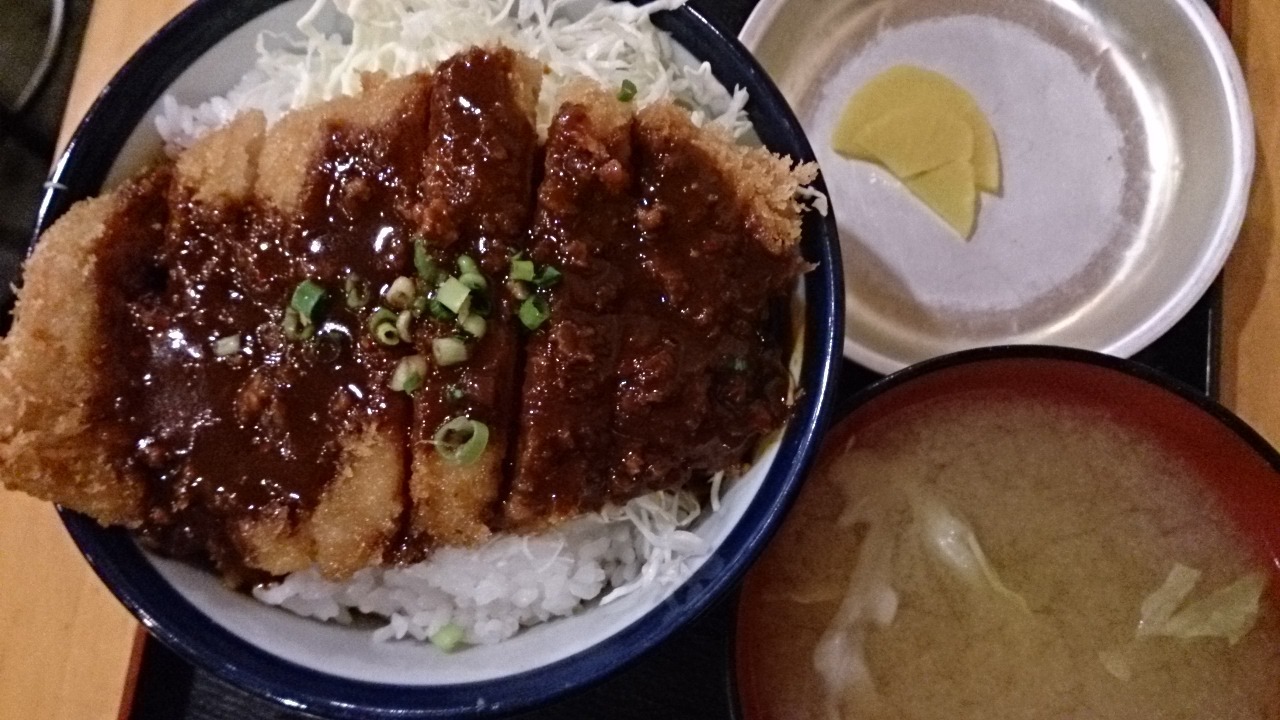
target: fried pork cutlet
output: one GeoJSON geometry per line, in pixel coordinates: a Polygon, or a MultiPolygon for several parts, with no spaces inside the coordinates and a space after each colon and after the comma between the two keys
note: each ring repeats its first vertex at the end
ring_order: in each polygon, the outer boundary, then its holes
{"type": "Polygon", "coordinates": [[[633,119],[602,91],[575,89],[550,128],[530,252],[536,262],[559,266],[564,280],[549,292],[550,321],[529,339],[514,479],[504,516],[515,528],[537,527],[599,506],[605,500],[621,502],[650,490],[672,488],[744,464],[760,436],[781,425],[787,412],[786,309],[780,302],[803,269],[797,246],[800,228],[793,190],[812,179],[812,168],[797,168],[763,150],[740,148],[719,132],[695,129],[687,113],[665,102],[648,107],[633,119]]]}
{"type": "Polygon", "coordinates": [[[433,75],[364,78],[365,92],[288,114],[271,127],[254,111],[207,135],[183,154],[98,199],[77,204],[44,236],[29,261],[13,329],[0,348],[0,481],[137,532],[144,541],[169,555],[211,563],[230,583],[242,585],[314,566],[331,579],[345,579],[364,566],[414,561],[438,545],[473,545],[502,530],[532,531],[653,489],[670,488],[744,464],[758,438],[780,426],[786,416],[786,297],[802,269],[795,188],[813,176],[762,150],[741,149],[715,131],[697,130],[685,112],[665,103],[639,111],[589,82],[572,86],[541,152],[534,125],[541,66],[504,48],[474,48],[445,61],[433,75]]]}
{"type": "Polygon", "coordinates": [[[548,133],[544,176],[538,190],[537,212],[529,242],[529,256],[538,266],[558,268],[563,277],[549,297],[550,318],[545,327],[531,334],[527,342],[518,445],[512,487],[505,506],[506,521],[523,528],[555,523],[604,501],[615,444],[610,428],[613,414],[618,353],[622,337],[628,267],[638,262],[631,106],[591,83],[572,85],[548,133]]]}
{"type": "Polygon", "coordinates": [[[143,537],[171,554],[209,560],[234,582],[315,565],[335,579],[382,560],[403,515],[409,399],[386,386],[400,359],[411,350],[380,345],[363,327],[375,301],[347,304],[347,290],[371,296],[411,269],[421,203],[431,79],[419,74],[390,82],[368,77],[366,92],[292,114],[268,131],[261,116],[252,112],[204,138],[167,169],[74,209],[42,240],[27,267],[27,285],[0,371],[12,379],[2,402],[14,405],[0,450],[6,484],[49,497],[107,522],[140,526],[143,537]],[[62,302],[77,303],[91,311],[68,312],[62,302]]]}
{"type": "MultiPolygon", "coordinates": [[[[281,344],[278,364],[256,370],[236,400],[240,419],[256,414],[259,437],[275,436],[280,419],[325,444],[311,452],[322,459],[308,491],[291,493],[313,500],[299,502],[286,493],[270,500],[238,524],[238,541],[255,567],[278,575],[317,563],[325,575],[340,579],[365,566],[379,564],[396,533],[404,506],[407,400],[385,387],[401,354],[378,344],[362,327],[372,309],[346,306],[345,286],[370,295],[411,268],[412,243],[421,202],[416,188],[422,176],[431,81],[425,74],[389,81],[368,77],[363,95],[340,99],[286,116],[266,134],[254,188],[258,212],[240,258],[239,277],[251,278],[263,307],[278,314],[298,282],[312,280],[332,293],[320,338],[281,344]],[[314,421],[316,399],[328,401],[327,414],[314,421]]],[[[303,459],[242,435],[231,443],[254,443],[243,478],[282,476],[281,490],[300,479],[291,467],[303,459]],[[281,465],[267,474],[260,454],[281,465]]]]}
{"type": "MultiPolygon", "coordinates": [[[[536,103],[541,81],[541,66],[508,50],[476,48],[445,61],[437,70],[432,102],[423,232],[427,252],[436,271],[472,285],[465,310],[473,324],[469,330],[461,315],[423,326],[415,338],[423,355],[438,358],[435,342],[464,342],[468,359],[448,365],[433,362],[423,389],[415,393],[410,494],[412,502],[411,544],[419,549],[434,544],[467,545],[488,538],[490,523],[501,498],[505,458],[514,423],[519,339],[513,297],[504,283],[512,258],[522,251],[533,204],[533,174],[538,141],[535,127],[536,103]],[[479,456],[461,463],[449,459],[438,444],[441,427],[451,423],[482,422],[489,439],[479,456]],[[475,263],[477,274],[468,273],[467,262],[475,263]]],[[[458,434],[475,432],[460,426],[458,434]]]]}
{"type": "Polygon", "coordinates": [[[14,325],[0,348],[0,479],[7,486],[96,517],[101,523],[138,526],[145,517],[146,486],[142,477],[121,466],[120,459],[130,454],[133,438],[114,421],[109,399],[102,391],[107,379],[118,376],[121,357],[112,341],[125,321],[124,305],[148,289],[145,268],[152,267],[162,244],[167,214],[165,199],[172,174],[165,168],[145,173],[106,195],[75,205],[43,236],[25,270],[25,284],[16,307],[14,325]]]}

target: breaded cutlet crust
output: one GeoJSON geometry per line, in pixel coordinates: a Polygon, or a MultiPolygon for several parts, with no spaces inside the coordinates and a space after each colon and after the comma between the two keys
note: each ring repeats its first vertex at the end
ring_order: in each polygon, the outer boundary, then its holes
{"type": "Polygon", "coordinates": [[[158,251],[164,222],[154,211],[156,205],[162,208],[170,173],[162,169],[144,175],[103,196],[75,204],[44,235],[27,262],[11,331],[0,343],[0,475],[3,485],[90,515],[102,523],[135,526],[144,519],[144,482],[120,467],[132,441],[110,419],[110,408],[103,407],[102,388],[116,354],[107,340],[109,325],[119,321],[120,294],[137,285],[139,272],[158,251]]]}
{"type": "Polygon", "coordinates": [[[194,202],[206,204],[222,204],[242,202],[252,197],[259,170],[259,161],[266,133],[266,120],[262,113],[256,110],[242,113],[225,126],[209,133],[201,138],[175,160],[175,184],[180,190],[189,192],[194,202]]]}
{"type": "Polygon", "coordinates": [[[343,447],[338,476],[328,485],[310,516],[300,522],[290,520],[287,513],[279,511],[242,525],[239,535],[249,565],[275,575],[304,570],[314,564],[325,578],[337,581],[347,578],[364,567],[379,565],[390,542],[397,532],[404,505],[402,490],[405,462],[405,443],[400,436],[370,426],[341,440],[343,447]]]}
{"type": "MultiPolygon", "coordinates": [[[[501,286],[511,257],[523,249],[528,220],[532,213],[533,179],[536,150],[536,103],[541,83],[541,65],[506,48],[475,48],[448,60],[437,69],[427,178],[424,187],[426,209],[423,219],[424,241],[435,251],[470,255],[489,279],[493,297],[485,336],[474,341],[469,361],[452,367],[434,368],[431,381],[416,395],[409,491],[411,501],[410,534],[417,545],[474,545],[488,538],[504,485],[504,465],[514,433],[519,347],[515,302],[501,286]],[[489,429],[488,445],[473,463],[458,464],[445,460],[432,442],[434,434],[459,410],[439,398],[446,384],[466,389],[471,410],[489,429]],[[490,115],[479,118],[457,106],[457,97],[467,95],[471,107],[486,107],[490,115]]],[[[423,356],[431,357],[431,339],[420,337],[416,341],[423,356]]]]}
{"type": "MultiPolygon", "coordinates": [[[[553,298],[548,328],[526,339],[524,375],[511,485],[503,507],[505,523],[528,533],[568,520],[584,507],[603,501],[603,464],[610,462],[613,445],[610,428],[615,379],[616,348],[620,329],[615,297],[586,312],[567,309],[553,298]],[[544,416],[556,417],[550,430],[544,416]]],[[[618,239],[629,236],[637,201],[632,192],[634,173],[631,155],[632,107],[592,81],[577,81],[566,86],[560,96],[561,105],[551,125],[545,151],[548,164],[556,162],[558,170],[544,174],[530,240],[529,257],[542,264],[557,264],[564,253],[573,253],[584,267],[599,271],[632,250],[618,239]]],[[[589,291],[590,282],[564,266],[563,292],[574,294],[589,291]]]]}
{"type": "Polygon", "coordinates": [[[718,125],[708,124],[700,128],[693,124],[689,112],[669,102],[661,101],[644,108],[636,116],[639,125],[658,134],[683,140],[707,153],[725,175],[735,179],[740,200],[748,207],[752,221],[751,232],[771,253],[780,254],[794,249],[800,240],[802,207],[796,195],[798,189],[816,180],[818,169],[815,163],[796,163],[785,156],[775,154],[763,147],[753,147],[737,144],[725,129],[718,125]]]}
{"type": "Polygon", "coordinates": [[[376,74],[365,75],[362,81],[363,93],[353,96],[344,96],[288,113],[271,127],[262,148],[255,191],[258,198],[286,213],[296,212],[307,191],[306,185],[332,133],[336,130],[359,132],[388,127],[412,128],[420,125],[425,128],[427,120],[425,114],[433,82],[430,74],[418,73],[390,80],[376,74]]]}
{"type": "Polygon", "coordinates": [[[577,84],[568,87],[548,134],[545,170],[530,242],[532,260],[561,267],[564,280],[549,292],[550,320],[528,338],[520,426],[511,491],[503,506],[508,527],[531,532],[608,503],[622,503],[643,492],[676,487],[691,479],[745,463],[754,436],[785,418],[785,391],[772,391],[786,381],[786,368],[756,332],[734,328],[764,327],[770,311],[768,298],[788,291],[804,267],[797,249],[800,232],[797,186],[813,178],[813,166],[798,166],[763,149],[738,146],[720,128],[697,129],[688,112],[664,101],[635,112],[602,88],[577,84]],[[724,272],[731,281],[711,282],[724,272]]]}
{"type": "MultiPolygon", "coordinates": [[[[45,234],[29,262],[12,332],[0,345],[0,482],[89,514],[102,523],[137,526],[146,519],[148,484],[132,467],[136,442],[102,405],[103,364],[113,361],[108,338],[141,268],[163,256],[164,227],[176,228],[191,208],[263,208],[286,219],[314,205],[314,193],[345,190],[313,186],[316,163],[341,140],[343,152],[388,153],[401,132],[427,132],[436,78],[423,74],[392,80],[368,75],[362,96],[341,98],[291,113],[268,129],[261,113],[249,112],[201,139],[169,166],[95,200],[77,204],[45,234]],[[146,192],[168,197],[169,205],[147,217],[158,220],[122,234],[118,222],[146,192]]],[[[315,566],[330,580],[344,580],[360,569],[387,561],[407,534],[430,545],[475,545],[501,529],[532,531],[563,521],[604,501],[624,501],[627,490],[595,489],[579,504],[546,514],[520,483],[516,425],[524,420],[515,409],[491,423],[489,444],[477,461],[463,466],[445,461],[430,440],[445,418],[417,407],[409,428],[372,421],[339,433],[336,473],[307,510],[270,506],[238,523],[229,533],[249,568],[277,576],[315,566]]],[[[817,170],[755,148],[738,147],[721,129],[696,129],[686,111],[666,102],[637,111],[600,86],[581,81],[566,88],[561,101],[585,108],[595,129],[580,139],[598,156],[600,181],[608,186],[620,177],[609,164],[621,147],[609,138],[646,132],[697,147],[733,185],[743,212],[742,232],[774,256],[793,256],[801,233],[796,188],[813,180],[817,170]]],[[[433,188],[430,178],[442,168],[423,158],[422,179],[395,209],[451,260],[460,252],[476,255],[494,288],[501,288],[510,256],[523,248],[532,212],[532,164],[515,172],[507,200],[526,209],[504,213],[475,205],[466,162],[457,162],[448,192],[433,188]]],[[[474,343],[472,361],[454,374],[513,408],[530,395],[529,376],[522,392],[517,365],[526,336],[513,314],[517,303],[503,295],[490,322],[492,335],[474,343]]],[[[533,128],[541,71],[537,62],[492,47],[472,52],[512,58],[506,75],[511,103],[533,128]]],[[[414,338],[418,353],[430,357],[430,336],[414,338]]],[[[541,334],[554,343],[569,337],[551,325],[541,334]]],[[[629,209],[639,200],[635,186],[621,190],[629,209]]],[[[580,432],[611,432],[605,418],[580,432]]],[[[502,162],[508,158],[473,154],[471,162],[502,162]]],[[[601,374],[608,386],[618,368],[611,366],[601,374]]]]}
{"type": "MultiPolygon", "coordinates": [[[[326,578],[343,580],[363,567],[380,564],[397,529],[404,507],[406,430],[372,422],[338,438],[341,449],[334,479],[329,483],[310,512],[299,517],[280,508],[267,508],[258,516],[241,521],[234,533],[247,565],[277,576],[316,565],[326,578]]],[[[258,137],[246,129],[232,133],[203,150],[200,142],[182,157],[215,158],[216,162],[203,164],[220,172],[187,173],[199,179],[194,198],[208,197],[215,202],[251,197],[289,217],[308,207],[307,195],[316,192],[310,181],[335,132],[367,139],[369,155],[388,152],[400,134],[425,131],[432,78],[423,73],[390,80],[371,75],[365,77],[365,92],[359,96],[339,98],[292,113],[258,137]]],[[[408,195],[402,198],[407,209],[415,199],[408,195]]]]}

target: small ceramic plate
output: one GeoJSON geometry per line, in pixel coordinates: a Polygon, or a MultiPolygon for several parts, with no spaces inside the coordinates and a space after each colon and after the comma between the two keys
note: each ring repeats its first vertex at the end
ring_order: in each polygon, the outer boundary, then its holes
{"type": "Polygon", "coordinates": [[[1254,162],[1252,121],[1240,68],[1223,31],[1202,0],[1023,0],[763,0],[739,35],[782,89],[808,132],[826,177],[840,231],[846,281],[846,356],[880,373],[966,347],[1013,343],[1052,343],[1129,356],[1160,336],[1188,311],[1216,278],[1240,229],[1254,162]],[[876,166],[839,156],[829,146],[833,127],[848,97],[879,72],[899,64],[913,64],[948,76],[972,94],[994,127],[1001,156],[1004,186],[999,196],[983,194],[975,234],[962,241],[890,175],[876,166]]]}

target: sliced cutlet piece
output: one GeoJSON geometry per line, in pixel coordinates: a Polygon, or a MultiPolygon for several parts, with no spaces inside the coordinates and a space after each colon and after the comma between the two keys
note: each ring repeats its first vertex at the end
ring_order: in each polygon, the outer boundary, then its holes
{"type": "Polygon", "coordinates": [[[696,128],[685,111],[669,103],[656,103],[636,115],[634,155],[642,201],[637,217],[643,259],[629,301],[620,362],[613,432],[618,444],[609,493],[618,502],[650,490],[676,487],[724,469],[732,474],[746,461],[763,435],[780,427],[787,414],[789,336],[787,298],[805,265],[798,249],[801,209],[795,197],[800,186],[813,180],[816,171],[760,149],[737,145],[718,127],[696,128]]]}
{"type": "Polygon", "coordinates": [[[138,376],[146,379],[132,396],[148,454],[154,514],[143,536],[170,554],[211,560],[233,584],[317,565],[326,576],[339,580],[368,565],[380,563],[403,513],[409,399],[386,385],[403,349],[380,346],[365,328],[374,304],[347,303],[348,292],[372,295],[412,269],[412,238],[420,197],[430,76],[417,75],[386,82],[367,76],[363,95],[327,102],[287,116],[254,142],[246,131],[216,153],[202,140],[181,159],[209,157],[180,173],[164,257],[169,278],[165,299],[153,320],[137,328],[151,349],[138,376]],[[219,158],[253,157],[252,147],[261,147],[254,173],[223,173],[219,158]],[[251,175],[252,194],[211,190],[236,184],[251,175]],[[322,297],[313,309],[301,287],[322,297]]]}
{"type": "Polygon", "coordinates": [[[171,175],[169,167],[161,167],[97,198],[77,203],[43,234],[27,263],[11,330],[0,346],[0,483],[90,515],[103,524],[138,525],[144,517],[145,482],[127,466],[133,441],[112,404],[113,388],[123,369],[118,327],[127,321],[129,303],[150,291],[149,270],[161,245],[167,210],[165,199],[171,175]]]}
{"type": "MultiPolygon", "coordinates": [[[[410,413],[408,399],[386,387],[398,359],[408,351],[379,345],[365,326],[378,301],[359,307],[346,307],[348,278],[355,293],[375,296],[400,276],[412,275],[413,229],[418,210],[432,79],[425,73],[392,80],[366,75],[362,95],[342,98],[283,118],[268,138],[258,192],[268,205],[280,211],[293,230],[285,232],[281,244],[292,255],[293,282],[310,279],[331,290],[329,320],[344,328],[339,365],[329,365],[333,402],[343,405],[336,463],[310,515],[299,519],[282,506],[256,524],[244,525],[242,537],[254,565],[278,575],[316,563],[324,576],[339,580],[366,566],[380,564],[398,530],[406,505],[406,444],[410,413]]],[[[284,303],[292,286],[275,290],[284,303]]]]}
{"type": "Polygon", "coordinates": [[[631,143],[632,107],[592,83],[569,86],[548,132],[543,173],[528,253],[538,269],[553,266],[563,274],[560,282],[547,290],[550,319],[527,338],[518,443],[512,486],[504,507],[505,520],[518,529],[532,529],[571,517],[584,508],[599,507],[606,494],[609,467],[614,461],[614,444],[610,430],[614,406],[615,380],[627,290],[622,283],[638,259],[631,143]]]}
{"type": "Polygon", "coordinates": [[[175,193],[190,194],[196,202],[214,205],[227,206],[248,201],[253,197],[266,128],[266,119],[260,111],[249,111],[238,116],[225,126],[209,133],[180,155],[175,162],[175,193]]]}
{"type": "Polygon", "coordinates": [[[518,337],[514,316],[517,305],[505,285],[511,258],[522,250],[533,203],[532,179],[537,148],[535,117],[542,68],[533,61],[504,48],[474,48],[448,59],[437,69],[432,101],[425,210],[421,219],[431,290],[450,277],[473,284],[466,306],[456,317],[438,308],[434,321],[421,324],[414,340],[429,364],[425,386],[415,394],[411,471],[412,521],[407,546],[411,554],[432,545],[471,545],[488,537],[503,483],[505,461],[514,426],[518,337]],[[439,430],[455,418],[466,418],[485,425],[489,440],[478,457],[452,461],[433,440],[439,430]],[[467,360],[445,365],[433,351],[438,340],[452,343],[451,337],[465,341],[467,360]],[[481,280],[467,277],[469,260],[475,262],[481,280]]]}

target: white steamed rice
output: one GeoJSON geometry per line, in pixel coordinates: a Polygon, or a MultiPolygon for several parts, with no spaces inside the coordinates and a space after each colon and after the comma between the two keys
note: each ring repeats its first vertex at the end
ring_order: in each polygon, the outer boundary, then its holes
{"type": "Polygon", "coordinates": [[[493,643],[514,635],[521,627],[572,614],[589,601],[608,602],[635,591],[660,590],[686,578],[705,549],[703,539],[685,529],[701,511],[691,493],[654,493],[634,500],[622,507],[591,514],[537,536],[502,535],[478,548],[440,548],[424,562],[400,568],[366,568],[344,583],[327,582],[314,569],[289,575],[282,582],[253,589],[255,598],[305,616],[350,623],[354,612],[390,619],[388,623],[372,633],[375,640],[412,638],[425,641],[450,624],[464,630],[467,643],[493,643]]]}
{"type": "MultiPolygon", "coordinates": [[[[675,62],[672,44],[648,19],[654,12],[681,6],[684,0],[658,0],[642,7],[580,0],[318,0],[298,23],[298,36],[261,35],[255,67],[227,94],[188,108],[167,95],[155,124],[170,151],[176,152],[246,109],[259,109],[271,123],[290,110],[359,90],[362,72],[384,72],[394,77],[425,69],[472,45],[499,43],[538,58],[548,69],[539,103],[539,131],[546,132],[559,88],[572,78],[585,76],[615,88],[628,79],[639,88],[638,105],[672,97],[693,108],[695,123],[717,122],[739,137],[751,129],[743,110],[748,96],[740,87],[730,94],[712,75],[708,64],[688,68],[675,62]],[[347,28],[342,34],[325,34],[318,28],[327,16],[347,28]]],[[[462,630],[465,643],[495,643],[511,636],[522,627],[578,612],[587,603],[605,603],[634,592],[660,592],[687,578],[707,550],[705,542],[687,529],[702,511],[692,492],[656,493],[575,520],[537,537],[501,536],[476,549],[443,548],[411,567],[363,569],[347,582],[328,582],[313,569],[288,575],[280,582],[254,588],[255,598],[304,616],[350,624],[358,615],[384,619],[372,638],[429,640],[447,626],[462,630]]]]}

